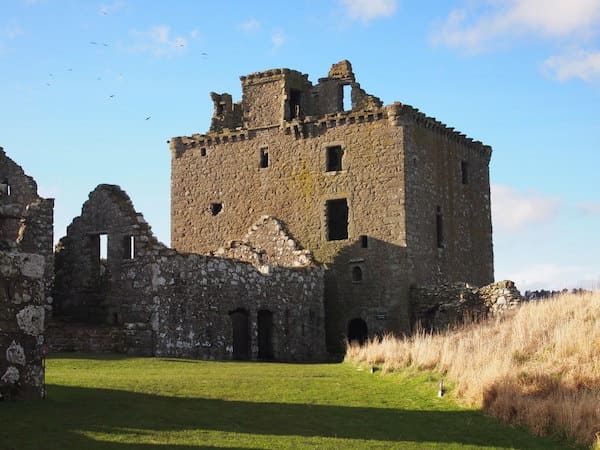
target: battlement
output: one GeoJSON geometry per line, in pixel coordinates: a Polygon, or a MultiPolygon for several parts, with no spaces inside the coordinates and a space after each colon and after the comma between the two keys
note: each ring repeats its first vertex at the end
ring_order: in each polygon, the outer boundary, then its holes
{"type": "Polygon", "coordinates": [[[479,152],[489,160],[493,148],[469,137],[433,117],[428,116],[415,107],[397,102],[374,109],[366,110],[356,109],[313,116],[307,116],[283,121],[279,124],[258,128],[250,129],[239,126],[234,129],[226,128],[221,128],[217,131],[210,131],[204,134],[197,133],[190,136],[173,137],[169,142],[174,156],[178,157],[187,150],[198,148],[205,152],[207,147],[215,147],[222,144],[248,141],[253,139],[257,136],[257,132],[268,129],[278,129],[285,135],[291,135],[298,139],[315,138],[334,128],[374,122],[384,120],[395,126],[417,126],[432,130],[439,135],[459,144],[479,152]]]}

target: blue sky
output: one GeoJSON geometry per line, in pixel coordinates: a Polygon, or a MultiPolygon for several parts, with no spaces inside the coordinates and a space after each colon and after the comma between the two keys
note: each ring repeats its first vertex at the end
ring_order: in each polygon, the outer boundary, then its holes
{"type": "Polygon", "coordinates": [[[55,238],[61,237],[92,189],[99,183],[116,183],[126,190],[162,242],[169,243],[170,137],[207,131],[212,111],[209,91],[228,92],[240,100],[239,75],[270,68],[287,67],[308,73],[313,82],[326,75],[331,64],[348,58],[362,87],[388,104],[400,100],[493,147],[491,170],[496,279],[513,278],[521,289],[600,286],[600,0],[346,0],[278,2],[264,1],[169,1],[118,0],[102,2],[73,0],[1,0],[0,7],[0,146],[37,180],[41,195],[55,198],[55,238]]]}

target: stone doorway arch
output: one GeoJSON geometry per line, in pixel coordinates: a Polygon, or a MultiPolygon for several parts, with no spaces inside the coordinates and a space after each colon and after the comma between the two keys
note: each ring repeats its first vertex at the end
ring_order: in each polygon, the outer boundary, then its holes
{"type": "Polygon", "coordinates": [[[349,343],[357,343],[360,345],[364,344],[368,338],[368,328],[366,323],[363,319],[359,318],[355,318],[350,320],[348,324],[347,339],[349,343]]]}

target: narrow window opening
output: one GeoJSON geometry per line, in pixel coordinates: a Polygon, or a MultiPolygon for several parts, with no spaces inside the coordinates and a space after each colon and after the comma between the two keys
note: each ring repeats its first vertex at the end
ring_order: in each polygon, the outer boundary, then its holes
{"type": "Polygon", "coordinates": [[[352,109],[352,100],[351,98],[352,86],[348,85],[344,85],[343,88],[342,92],[343,98],[343,110],[346,111],[351,111],[352,109]]]}
{"type": "Polygon", "coordinates": [[[269,156],[268,149],[269,148],[265,147],[260,149],[260,168],[267,168],[269,165],[269,156]]]}
{"type": "Polygon", "coordinates": [[[441,209],[438,205],[436,213],[436,236],[437,246],[438,248],[442,248],[444,247],[443,224],[443,219],[441,211],[441,209]]]}
{"type": "Polygon", "coordinates": [[[206,151],[206,147],[205,149],[204,147],[200,149],[200,155],[203,157],[205,157],[207,153],[206,151]]]}
{"type": "Polygon", "coordinates": [[[107,260],[108,252],[108,235],[106,234],[100,234],[99,237],[99,256],[100,260],[104,260],[105,261],[107,260]]]}
{"type": "Polygon", "coordinates": [[[222,210],[223,206],[222,207],[222,203],[211,203],[210,207],[211,213],[214,216],[218,215],[222,210]]]}
{"type": "Polygon", "coordinates": [[[341,146],[335,146],[327,147],[326,152],[326,172],[337,171],[341,171],[342,169],[343,150],[341,146]]]}
{"type": "Polygon", "coordinates": [[[3,195],[10,196],[11,194],[11,187],[7,179],[4,179],[0,185],[0,193],[5,194],[3,195]]]}
{"type": "Polygon", "coordinates": [[[130,260],[135,258],[135,238],[132,234],[131,236],[125,236],[123,239],[123,259],[130,259],[130,260]]]}
{"type": "Polygon", "coordinates": [[[301,103],[302,91],[294,89],[290,89],[289,98],[290,115],[290,119],[297,118],[301,117],[302,112],[301,107],[301,103]]]}
{"type": "Polygon", "coordinates": [[[362,269],[358,266],[354,266],[352,269],[352,281],[356,283],[357,282],[361,282],[363,278],[363,276],[362,269]]]}
{"type": "Polygon", "coordinates": [[[224,110],[224,105],[222,103],[218,103],[216,107],[216,114],[218,115],[222,115],[224,110]]]}
{"type": "Polygon", "coordinates": [[[462,184],[468,184],[469,182],[469,166],[467,161],[461,161],[461,174],[462,184]]]}
{"type": "Polygon", "coordinates": [[[335,200],[330,200],[326,202],[327,226],[327,240],[331,241],[336,240],[348,239],[348,207],[346,199],[337,199],[335,200]]]}
{"type": "Polygon", "coordinates": [[[114,325],[118,325],[119,323],[119,316],[117,312],[114,312],[113,315],[113,323],[114,325]]]}
{"type": "Polygon", "coordinates": [[[368,236],[364,235],[362,235],[361,234],[360,239],[361,248],[368,248],[368,236]]]}

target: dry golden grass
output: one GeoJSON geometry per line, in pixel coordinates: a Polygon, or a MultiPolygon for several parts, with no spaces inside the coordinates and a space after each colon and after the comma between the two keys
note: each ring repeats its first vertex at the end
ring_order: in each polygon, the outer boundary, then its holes
{"type": "Polygon", "coordinates": [[[490,413],[506,421],[527,426],[537,435],[561,433],[577,442],[600,450],[600,293],[566,294],[549,300],[528,303],[502,317],[438,334],[419,333],[409,338],[386,337],[372,340],[363,346],[349,345],[345,360],[360,364],[379,365],[384,373],[402,368],[430,369],[441,373],[454,384],[456,397],[469,404],[480,406],[490,413]]]}

